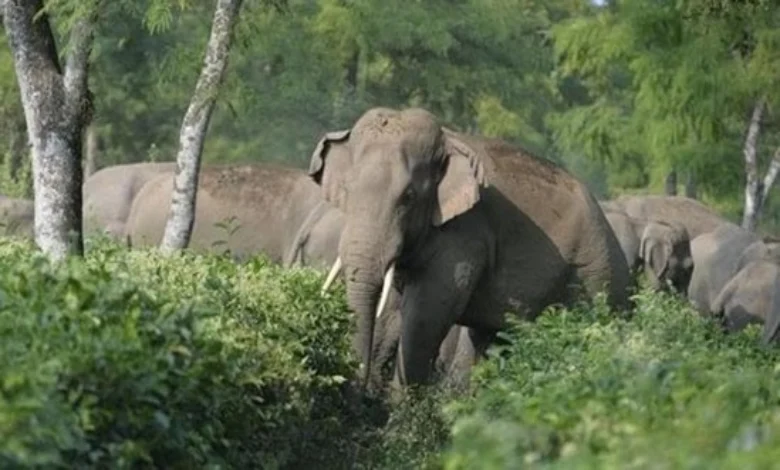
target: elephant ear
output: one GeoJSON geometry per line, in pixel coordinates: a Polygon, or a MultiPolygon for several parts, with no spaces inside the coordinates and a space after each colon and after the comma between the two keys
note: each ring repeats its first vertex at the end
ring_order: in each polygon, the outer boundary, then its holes
{"type": "Polygon", "coordinates": [[[451,131],[444,129],[444,139],[443,174],[438,185],[437,194],[437,207],[433,214],[433,225],[439,226],[472,208],[480,199],[480,187],[487,185],[482,158],[476,151],[460,139],[451,131]]]}
{"type": "Polygon", "coordinates": [[[352,156],[348,144],[350,130],[340,130],[326,133],[319,141],[312,154],[308,173],[315,183],[322,187],[324,200],[343,210],[346,198],[345,182],[352,165],[352,156]]]}
{"type": "Polygon", "coordinates": [[[662,237],[654,236],[651,226],[647,226],[640,242],[640,255],[644,262],[645,266],[649,267],[658,281],[661,281],[664,274],[668,267],[669,259],[672,253],[672,247],[670,243],[662,237]]]}

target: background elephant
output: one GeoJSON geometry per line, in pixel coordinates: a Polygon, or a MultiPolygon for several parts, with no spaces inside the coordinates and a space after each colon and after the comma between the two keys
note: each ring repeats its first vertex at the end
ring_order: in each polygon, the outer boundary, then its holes
{"type": "Polygon", "coordinates": [[[655,290],[665,290],[670,282],[676,291],[683,293],[687,292],[688,283],[693,269],[693,263],[690,251],[690,242],[686,228],[680,225],[653,220],[635,218],[618,209],[600,203],[604,211],[606,218],[617,238],[629,267],[634,272],[642,266],[651,285],[655,290]]]}
{"type": "Polygon", "coordinates": [[[780,274],[780,265],[775,261],[767,259],[749,261],[724,287],[719,295],[713,303],[712,310],[715,316],[722,319],[725,328],[729,331],[739,331],[751,323],[760,323],[764,325],[762,337],[762,343],[767,344],[777,341],[780,328],[780,274]]]}
{"type": "MultiPolygon", "coordinates": [[[[208,252],[229,250],[234,257],[241,259],[262,253],[274,262],[282,263],[299,228],[322,200],[319,189],[307,176],[303,170],[270,163],[256,164],[206,166],[201,169],[194,224],[189,248],[196,251],[208,252]]],[[[174,175],[170,173],[159,175],[140,190],[132,206],[127,225],[128,235],[133,246],[155,246],[160,243],[169,213],[174,175]]],[[[332,231],[328,233],[326,229],[315,224],[312,234],[306,235],[304,258],[309,262],[324,267],[336,260],[340,225],[332,219],[337,215],[332,213],[318,222],[326,222],[332,231]],[[317,235],[327,234],[327,240],[317,240],[317,235]],[[317,253],[308,251],[309,246],[319,247],[317,253]],[[325,247],[329,244],[333,247],[330,252],[325,247]]]]}
{"type": "Polygon", "coordinates": [[[703,315],[710,315],[715,300],[725,285],[736,273],[741,263],[745,265],[747,260],[742,257],[744,251],[753,243],[761,241],[758,235],[733,224],[726,224],[713,231],[698,236],[691,241],[691,252],[693,260],[693,271],[688,290],[688,297],[692,305],[703,315]]]}
{"type": "Polygon", "coordinates": [[[648,221],[645,225],[640,240],[640,257],[652,289],[665,290],[671,286],[675,291],[683,294],[687,293],[693,269],[693,261],[691,253],[689,236],[686,229],[682,226],[672,222],[648,221]]]}
{"type": "Polygon", "coordinates": [[[601,201],[602,207],[619,208],[630,216],[639,219],[648,219],[681,225],[686,229],[690,238],[692,239],[704,233],[713,231],[724,223],[736,226],[697,200],[682,196],[650,195],[623,195],[611,201],[601,201]]]}
{"type": "Polygon", "coordinates": [[[423,109],[394,110],[376,107],[363,114],[351,129],[327,133],[318,143],[311,157],[310,176],[321,186],[325,199],[344,212],[345,223],[338,251],[345,271],[348,303],[358,316],[358,333],[354,342],[366,371],[371,369],[375,317],[394,282],[400,286],[401,334],[396,371],[402,385],[428,382],[440,344],[455,323],[472,328],[476,336],[489,337],[506,326],[504,314],[511,311],[531,320],[553,302],[567,303],[605,291],[613,308],[628,308],[629,270],[618,243],[594,197],[580,181],[552,162],[536,158],[499,140],[464,135],[443,128],[436,117],[423,109]]]}
{"type": "Polygon", "coordinates": [[[306,219],[300,226],[293,239],[283,262],[284,266],[289,268],[297,265],[314,267],[318,269],[327,269],[337,257],[339,242],[344,223],[342,214],[323,200],[312,209],[306,219]]]}
{"type": "Polygon", "coordinates": [[[645,225],[642,221],[628,216],[625,212],[617,210],[610,210],[604,209],[606,219],[616,236],[627,263],[630,270],[635,271],[640,267],[641,263],[640,250],[641,236],[645,225]]]}
{"type": "Polygon", "coordinates": [[[0,195],[0,234],[7,236],[15,236],[32,239],[34,238],[34,201],[25,199],[11,198],[0,195]]]}
{"type": "Polygon", "coordinates": [[[134,198],[144,184],[162,173],[175,171],[176,166],[175,162],[144,162],[140,163],[123,164],[106,167],[92,174],[83,184],[83,229],[85,234],[104,233],[115,239],[123,240],[125,236],[125,227],[134,198]]]}

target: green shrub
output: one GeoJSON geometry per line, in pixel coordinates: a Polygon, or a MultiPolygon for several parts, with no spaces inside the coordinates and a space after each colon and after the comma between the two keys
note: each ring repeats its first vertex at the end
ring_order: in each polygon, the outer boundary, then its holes
{"type": "Polygon", "coordinates": [[[324,469],[349,458],[351,405],[347,400],[349,384],[345,380],[355,368],[349,345],[350,320],[341,294],[322,299],[317,295],[323,276],[304,270],[284,271],[258,259],[239,266],[226,258],[185,255],[167,258],[143,251],[126,252],[110,247],[97,247],[84,259],[51,266],[26,243],[0,241],[0,467],[5,468],[65,467],[70,468],[290,468],[305,464],[324,469]]]}
{"type": "Polygon", "coordinates": [[[494,349],[492,358],[480,365],[474,375],[475,395],[450,404],[447,411],[454,421],[451,446],[442,459],[445,469],[545,467],[566,468],[761,468],[780,459],[780,387],[780,367],[776,367],[777,356],[757,346],[757,327],[733,336],[724,336],[712,323],[702,320],[678,299],[641,292],[636,313],[632,320],[616,319],[604,314],[604,305],[591,310],[551,310],[534,324],[516,323],[508,335],[510,346],[494,349]]]}

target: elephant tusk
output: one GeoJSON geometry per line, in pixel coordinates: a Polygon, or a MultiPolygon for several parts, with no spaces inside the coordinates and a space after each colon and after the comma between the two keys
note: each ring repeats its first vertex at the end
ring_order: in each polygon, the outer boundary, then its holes
{"type": "Polygon", "coordinates": [[[388,299],[394,276],[395,267],[393,263],[389,268],[386,273],[383,282],[383,286],[379,302],[377,306],[376,314],[376,318],[380,317],[386,305],[388,299]]]}
{"type": "Polygon", "coordinates": [[[333,282],[340,271],[342,266],[342,261],[340,256],[338,256],[333,265],[321,289],[321,295],[325,294],[333,282]]]}

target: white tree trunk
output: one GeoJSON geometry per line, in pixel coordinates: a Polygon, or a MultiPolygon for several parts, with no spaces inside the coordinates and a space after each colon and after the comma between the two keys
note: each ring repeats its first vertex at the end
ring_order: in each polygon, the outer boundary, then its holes
{"type": "Polygon", "coordinates": [[[742,225],[747,230],[754,231],[756,226],[761,207],[762,199],[762,182],[759,177],[758,163],[757,158],[757,143],[761,128],[762,119],[766,106],[765,100],[761,98],[755,104],[748,128],[743,148],[743,153],[746,175],[745,196],[742,225]]]}
{"type": "Polygon", "coordinates": [[[780,173],[780,146],[774,152],[770,165],[764,178],[762,186],[763,186],[760,207],[763,209],[769,196],[770,191],[774,185],[778,176],[780,173]]]}
{"type": "Polygon", "coordinates": [[[180,132],[179,149],[177,155],[177,170],[175,178],[170,211],[160,248],[163,253],[169,254],[185,248],[188,244],[193,226],[197,193],[197,184],[200,166],[200,159],[210,118],[215,104],[218,90],[227,67],[232,32],[242,1],[238,0],[217,0],[211,31],[207,46],[204,64],[189,106],[184,117],[180,132]]]}
{"type": "Polygon", "coordinates": [[[82,196],[81,139],[84,126],[91,118],[91,98],[87,84],[88,62],[93,40],[94,13],[76,22],[70,37],[71,50],[68,55],[64,73],[61,69],[48,17],[44,14],[33,20],[43,6],[42,0],[7,0],[2,3],[5,30],[13,55],[16,74],[21,94],[27,128],[32,147],[35,214],[35,240],[39,247],[53,260],[63,259],[68,253],[82,254],[83,250],[81,231],[81,202],[82,196]]]}

